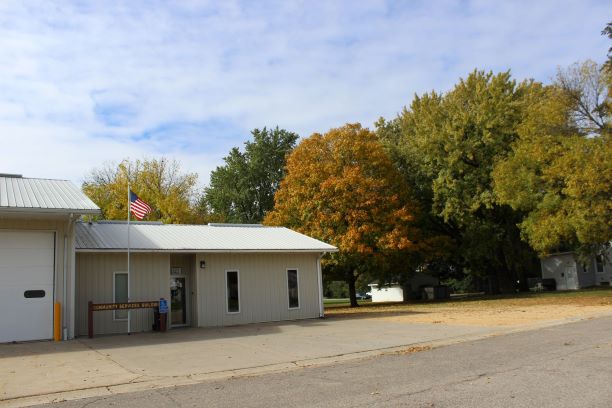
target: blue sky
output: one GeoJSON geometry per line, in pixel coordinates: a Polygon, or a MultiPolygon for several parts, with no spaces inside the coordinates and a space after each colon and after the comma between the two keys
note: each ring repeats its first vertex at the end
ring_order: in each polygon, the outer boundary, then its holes
{"type": "Polygon", "coordinates": [[[180,159],[184,171],[199,173],[201,186],[231,147],[242,145],[254,127],[279,126],[305,136],[356,121],[370,127],[379,116],[393,117],[417,94],[433,89],[445,91],[475,68],[497,71],[510,69],[516,79],[532,78],[549,83],[557,68],[589,58],[602,63],[610,42],[599,33],[612,17],[612,4],[608,1],[294,1],[41,1],[0,1],[0,6],[0,172],[12,172],[34,177],[66,178],[79,183],[92,168],[124,158],[165,157],[180,159]]]}

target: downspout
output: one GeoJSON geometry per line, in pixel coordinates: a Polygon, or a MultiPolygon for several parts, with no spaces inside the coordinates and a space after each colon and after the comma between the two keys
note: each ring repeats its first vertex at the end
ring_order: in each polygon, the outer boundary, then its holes
{"type": "Polygon", "coordinates": [[[322,257],[327,253],[323,252],[318,256],[317,261],[317,273],[318,277],[319,295],[319,316],[320,318],[324,318],[324,314],[323,291],[322,276],[321,261],[322,257]]]}
{"type": "MultiPolygon", "coordinates": [[[[67,258],[68,254],[67,247],[67,234],[65,231],[64,236],[63,247],[64,251],[63,258],[63,287],[62,314],[61,318],[62,322],[62,330],[63,340],[68,340],[67,317],[68,308],[67,305],[67,258]]],[[[70,226],[70,217],[67,227],[69,230],[70,226]]]]}
{"type": "MultiPolygon", "coordinates": [[[[68,235],[71,228],[74,215],[69,213],[68,220],[64,234],[63,247],[63,283],[62,316],[62,336],[63,340],[68,340],[69,334],[69,322],[73,315],[69,313],[68,300],[68,290],[67,292],[68,284],[68,235]]],[[[71,273],[71,284],[74,278],[71,273]]],[[[74,287],[72,289],[74,292],[74,287]]]]}
{"type": "Polygon", "coordinates": [[[71,339],[75,338],[76,309],[76,261],[75,238],[75,220],[72,220],[71,225],[71,231],[72,231],[70,243],[71,252],[71,266],[70,270],[71,282],[70,305],[70,315],[68,337],[71,339]]]}

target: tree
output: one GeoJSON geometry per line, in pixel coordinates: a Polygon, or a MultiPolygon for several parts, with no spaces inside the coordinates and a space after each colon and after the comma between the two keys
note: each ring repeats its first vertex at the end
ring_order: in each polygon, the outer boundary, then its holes
{"type": "Polygon", "coordinates": [[[235,147],[230,152],[228,156],[224,158],[225,165],[217,167],[211,174],[210,185],[206,188],[200,203],[201,212],[207,212],[221,221],[236,223],[259,223],[274,206],[274,195],[285,173],[284,167],[287,154],[292,150],[299,136],[294,133],[279,128],[269,129],[264,127],[262,130],[256,129],[252,131],[253,141],[246,141],[244,153],[235,147]]]}
{"type": "Polygon", "coordinates": [[[427,244],[414,224],[417,210],[411,203],[408,189],[374,133],[358,124],[348,124],[343,127],[331,130],[324,135],[314,134],[300,143],[287,159],[287,174],[275,196],[275,208],[265,218],[265,224],[286,226],[337,246],[340,250],[324,261],[324,270],[327,280],[344,280],[348,283],[351,306],[357,306],[355,295],[355,282],[360,274],[369,273],[381,280],[388,280],[400,264],[405,269],[427,244]]]}
{"type": "Polygon", "coordinates": [[[537,85],[530,81],[517,84],[507,72],[497,74],[473,71],[466,79],[462,79],[450,92],[443,94],[432,92],[414,98],[409,108],[405,108],[397,120],[401,130],[399,135],[385,139],[406,179],[417,186],[415,190],[440,230],[445,230],[457,243],[458,265],[475,275],[495,278],[501,291],[514,291],[517,279],[523,281],[528,270],[534,265],[535,254],[521,239],[516,223],[520,221],[520,215],[510,207],[496,202],[492,184],[491,172],[498,161],[506,157],[511,150],[511,143],[518,138],[518,128],[529,106],[530,96],[537,85]]]}
{"type": "Polygon", "coordinates": [[[568,114],[569,125],[575,127],[578,132],[584,135],[600,134],[604,132],[610,132],[610,110],[608,90],[609,76],[612,74],[593,61],[588,60],[581,63],[576,63],[565,69],[559,69],[554,85],[560,92],[556,97],[564,101],[568,114]]]}
{"type": "MultiPolygon", "coordinates": [[[[610,75],[611,73],[612,75],[612,47],[609,47],[607,55],[607,59],[604,65],[604,69],[606,69],[610,75]]],[[[608,37],[610,39],[612,39],[612,22],[608,22],[606,26],[602,31],[601,34],[608,37]]]]}
{"type": "Polygon", "coordinates": [[[542,255],[555,251],[575,251],[583,255],[600,251],[612,238],[612,146],[610,128],[609,94],[602,76],[606,72],[590,61],[582,64],[575,64],[567,70],[560,70],[555,83],[540,90],[541,98],[533,104],[519,130],[520,138],[513,143],[512,152],[506,159],[499,162],[493,172],[498,203],[508,205],[524,214],[519,224],[524,239],[542,255]]]}
{"type": "Polygon", "coordinates": [[[200,221],[194,211],[192,204],[195,194],[195,188],[197,181],[197,175],[193,173],[183,174],[180,170],[180,162],[162,158],[156,159],[131,161],[126,159],[119,163],[108,163],[100,168],[92,170],[86,177],[82,187],[83,192],[91,198],[102,210],[102,218],[113,220],[127,220],[127,181],[129,176],[131,190],[152,207],[153,212],[146,217],[147,220],[157,220],[167,223],[191,223],[200,221]]]}
{"type": "MultiPolygon", "coordinates": [[[[436,243],[431,247],[436,249],[421,259],[423,263],[418,266],[419,271],[441,278],[449,277],[454,271],[461,273],[461,260],[458,243],[461,237],[461,231],[453,222],[447,221],[431,211],[433,200],[432,180],[420,166],[419,151],[413,149],[401,142],[403,135],[400,117],[388,121],[381,117],[375,124],[378,137],[400,173],[406,182],[411,193],[410,197],[422,211],[418,212],[420,216],[416,221],[421,231],[426,232],[431,242],[435,239],[436,243]]],[[[401,279],[395,279],[401,284],[401,279]]]]}

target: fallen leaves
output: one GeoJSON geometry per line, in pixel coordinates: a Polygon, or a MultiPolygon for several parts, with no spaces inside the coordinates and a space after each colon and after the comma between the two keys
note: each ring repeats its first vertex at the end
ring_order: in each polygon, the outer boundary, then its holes
{"type": "Polygon", "coordinates": [[[416,353],[419,352],[428,351],[432,349],[432,347],[427,345],[423,345],[425,346],[413,346],[409,347],[406,349],[398,351],[395,354],[403,355],[416,353]]]}

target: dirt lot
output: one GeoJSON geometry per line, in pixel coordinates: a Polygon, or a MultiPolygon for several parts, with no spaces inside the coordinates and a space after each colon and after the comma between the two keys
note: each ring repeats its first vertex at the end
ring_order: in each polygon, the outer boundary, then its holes
{"type": "Polygon", "coordinates": [[[555,292],[531,294],[523,294],[511,297],[507,296],[485,297],[425,303],[402,303],[370,304],[356,308],[342,307],[326,307],[325,313],[327,317],[366,316],[374,316],[394,321],[416,323],[437,323],[467,325],[494,326],[516,326],[545,321],[574,317],[588,317],[612,311],[612,289],[599,289],[568,292],[555,292]]]}

